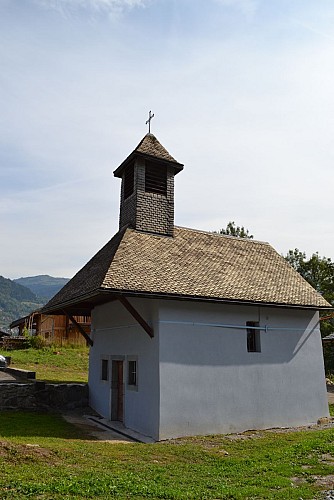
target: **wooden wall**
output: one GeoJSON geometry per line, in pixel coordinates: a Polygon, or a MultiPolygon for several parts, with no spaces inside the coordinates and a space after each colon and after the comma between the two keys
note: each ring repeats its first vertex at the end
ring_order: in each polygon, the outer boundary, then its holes
{"type": "MultiPolygon", "coordinates": [[[[86,341],[74,324],[64,315],[46,315],[38,313],[32,313],[19,327],[19,334],[22,334],[24,327],[28,328],[29,331],[43,338],[48,344],[55,344],[60,346],[65,345],[86,345],[86,341]]],[[[81,326],[88,335],[90,334],[91,324],[91,320],[90,316],[74,316],[74,318],[81,326]]]]}

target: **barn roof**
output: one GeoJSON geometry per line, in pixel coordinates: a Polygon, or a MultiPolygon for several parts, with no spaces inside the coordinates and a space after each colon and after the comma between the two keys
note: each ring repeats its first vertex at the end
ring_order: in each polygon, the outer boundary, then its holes
{"type": "Polygon", "coordinates": [[[109,300],[120,295],[171,298],[239,303],[244,303],[319,309],[327,309],[332,306],[316,291],[267,243],[179,227],[175,227],[174,237],[169,237],[146,233],[127,228],[120,231],[83,267],[42,310],[46,312],[54,312],[64,308],[82,304],[88,305],[109,300]]]}

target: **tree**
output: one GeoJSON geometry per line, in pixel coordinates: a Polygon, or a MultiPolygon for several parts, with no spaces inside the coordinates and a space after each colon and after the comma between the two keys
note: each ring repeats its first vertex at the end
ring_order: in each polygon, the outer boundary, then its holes
{"type": "MultiPolygon", "coordinates": [[[[310,284],[314,288],[331,304],[334,305],[334,262],[332,262],[330,258],[319,256],[318,252],[314,253],[309,259],[306,258],[306,254],[297,249],[289,250],[289,251],[285,258],[296,271],[304,277],[310,284]]],[[[321,322],[321,329],[322,337],[334,332],[334,317],[333,320],[329,319],[321,322]]],[[[327,313],[323,313],[324,317],[327,313]]]]}
{"type": "Polygon", "coordinates": [[[218,234],[228,235],[242,238],[246,238],[253,239],[253,235],[249,234],[249,231],[244,228],[244,226],[238,227],[240,226],[236,226],[234,220],[232,223],[231,221],[227,224],[226,229],[219,229],[218,234]]]}

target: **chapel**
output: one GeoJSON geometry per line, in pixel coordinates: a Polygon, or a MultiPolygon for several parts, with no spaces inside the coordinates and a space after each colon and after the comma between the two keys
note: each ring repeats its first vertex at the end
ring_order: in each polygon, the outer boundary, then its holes
{"type": "Polygon", "coordinates": [[[119,230],[86,264],[43,309],[44,314],[66,314],[70,317],[91,314],[89,378],[90,405],[104,418],[156,440],[199,434],[222,433],[282,426],[306,425],[328,415],[328,409],[318,312],[331,307],[268,243],[174,226],[174,182],[183,168],[152,133],[148,133],[114,172],[115,177],[121,179],[119,230]]]}

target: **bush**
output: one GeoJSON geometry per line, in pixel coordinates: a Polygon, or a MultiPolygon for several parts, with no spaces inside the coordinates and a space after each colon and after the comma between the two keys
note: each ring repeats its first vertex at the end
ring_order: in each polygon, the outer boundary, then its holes
{"type": "Polygon", "coordinates": [[[28,338],[29,346],[36,349],[41,349],[45,347],[46,347],[46,343],[44,339],[40,336],[36,335],[37,336],[32,336],[28,338]]]}
{"type": "Polygon", "coordinates": [[[46,343],[45,339],[40,336],[31,334],[28,329],[25,326],[21,334],[26,338],[27,342],[27,347],[29,347],[37,349],[41,349],[45,347],[46,347],[47,343],[46,343]]]}

